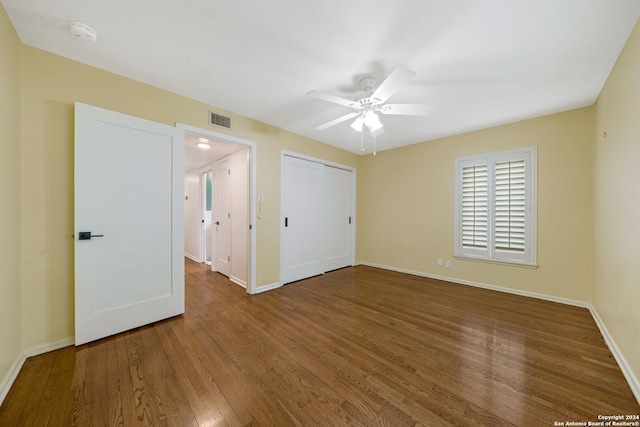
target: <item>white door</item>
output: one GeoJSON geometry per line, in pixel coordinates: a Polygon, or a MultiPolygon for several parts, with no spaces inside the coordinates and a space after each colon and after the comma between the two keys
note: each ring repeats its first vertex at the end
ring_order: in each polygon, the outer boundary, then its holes
{"type": "Polygon", "coordinates": [[[75,204],[74,208],[75,264],[75,341],[78,345],[180,314],[184,312],[184,179],[184,135],[183,130],[83,104],[75,103],[75,204]]]}
{"type": "Polygon", "coordinates": [[[201,225],[202,219],[201,194],[200,173],[198,171],[189,173],[185,177],[185,210],[184,218],[185,248],[185,256],[196,262],[203,262],[202,247],[202,236],[201,225]]]}
{"type": "Polygon", "coordinates": [[[324,271],[339,269],[353,264],[352,245],[353,210],[352,206],[353,196],[353,172],[330,166],[325,166],[324,223],[324,256],[325,260],[324,271]]]}
{"type": "Polygon", "coordinates": [[[216,223],[215,221],[216,231],[215,270],[228,277],[231,273],[231,181],[230,176],[231,172],[230,165],[230,160],[227,158],[217,163],[216,172],[216,200],[217,202],[215,207],[216,223]]]}
{"type": "Polygon", "coordinates": [[[281,252],[282,284],[288,283],[323,273],[323,249],[322,244],[323,222],[323,199],[324,165],[314,162],[283,155],[282,174],[282,209],[281,240],[282,248],[281,252]]]}

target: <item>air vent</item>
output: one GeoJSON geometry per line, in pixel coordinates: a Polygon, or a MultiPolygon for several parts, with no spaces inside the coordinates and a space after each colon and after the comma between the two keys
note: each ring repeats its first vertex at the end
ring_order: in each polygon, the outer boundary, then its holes
{"type": "Polygon", "coordinates": [[[231,117],[224,116],[215,112],[211,111],[209,111],[209,124],[212,125],[225,128],[227,129],[231,129],[232,121],[231,117]]]}

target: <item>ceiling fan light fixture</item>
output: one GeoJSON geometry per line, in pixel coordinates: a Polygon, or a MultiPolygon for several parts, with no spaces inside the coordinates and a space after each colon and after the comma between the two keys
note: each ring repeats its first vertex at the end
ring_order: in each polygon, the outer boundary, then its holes
{"type": "Polygon", "coordinates": [[[363,125],[364,123],[364,117],[363,119],[362,115],[359,115],[350,126],[355,130],[359,132],[362,132],[363,125]]]}
{"type": "Polygon", "coordinates": [[[210,144],[205,142],[200,142],[196,145],[200,148],[203,149],[208,149],[210,148],[210,144]]]}
{"type": "Polygon", "coordinates": [[[382,128],[383,126],[378,116],[375,112],[371,111],[368,111],[365,115],[364,119],[364,123],[366,124],[370,131],[370,132],[374,132],[382,128]]]}

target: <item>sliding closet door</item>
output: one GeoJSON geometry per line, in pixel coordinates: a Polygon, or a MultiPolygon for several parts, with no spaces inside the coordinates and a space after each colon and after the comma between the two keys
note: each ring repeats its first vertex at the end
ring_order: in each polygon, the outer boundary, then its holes
{"type": "Polygon", "coordinates": [[[281,278],[283,284],[288,283],[323,273],[323,250],[322,239],[324,176],[324,165],[314,162],[283,155],[282,164],[282,193],[281,256],[281,278]]]}
{"type": "Polygon", "coordinates": [[[325,170],[324,219],[323,233],[324,255],[324,271],[339,269],[353,264],[352,248],[353,206],[353,172],[343,169],[330,166],[324,166],[325,170]]]}
{"type": "Polygon", "coordinates": [[[354,216],[354,171],[326,165],[319,161],[306,160],[283,154],[282,164],[281,283],[285,284],[340,268],[353,265],[354,216]]]}

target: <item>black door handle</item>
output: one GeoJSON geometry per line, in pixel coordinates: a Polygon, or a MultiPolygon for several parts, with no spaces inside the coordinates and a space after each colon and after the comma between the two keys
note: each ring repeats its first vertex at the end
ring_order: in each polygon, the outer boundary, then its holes
{"type": "Polygon", "coordinates": [[[285,227],[288,227],[288,217],[285,217],[285,227]]]}
{"type": "Polygon", "coordinates": [[[96,237],[103,237],[105,236],[101,234],[97,235],[92,235],[91,232],[79,232],[79,236],[78,240],[91,240],[91,238],[96,237]]]}
{"type": "Polygon", "coordinates": [[[220,224],[218,220],[217,222],[216,220],[215,225],[219,225],[220,224]]]}

